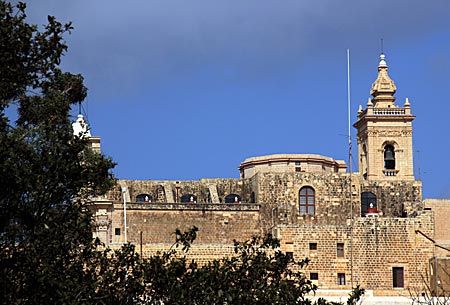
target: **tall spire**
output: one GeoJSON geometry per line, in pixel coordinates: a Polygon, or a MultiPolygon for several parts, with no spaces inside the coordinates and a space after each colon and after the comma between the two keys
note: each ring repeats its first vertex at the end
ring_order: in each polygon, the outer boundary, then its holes
{"type": "Polygon", "coordinates": [[[382,53],[380,56],[380,61],[378,67],[378,77],[372,85],[371,89],[370,94],[374,97],[372,101],[375,108],[389,108],[394,106],[396,87],[393,80],[389,76],[387,70],[389,69],[385,60],[385,55],[382,53]]]}

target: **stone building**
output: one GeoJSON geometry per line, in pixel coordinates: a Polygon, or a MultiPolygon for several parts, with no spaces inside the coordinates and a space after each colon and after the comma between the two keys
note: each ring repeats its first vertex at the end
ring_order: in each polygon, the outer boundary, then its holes
{"type": "MultiPolygon", "coordinates": [[[[450,214],[450,200],[423,200],[422,195],[422,183],[414,178],[412,123],[414,119],[408,99],[399,107],[395,102],[396,85],[389,76],[385,57],[382,53],[378,67],[378,77],[372,85],[370,98],[364,108],[360,105],[356,123],[359,172],[349,173],[345,161],[314,154],[282,154],[256,157],[247,159],[239,165],[240,178],[203,179],[195,181],[118,180],[118,186],[102,198],[96,198],[94,207],[97,224],[95,235],[108,245],[113,246],[128,242],[135,243],[144,256],[166,249],[173,243],[175,228],[185,229],[194,225],[199,228],[198,238],[188,254],[201,262],[232,254],[233,240],[243,240],[270,232],[281,240],[281,249],[297,259],[308,257],[310,262],[305,271],[306,275],[322,289],[348,289],[358,284],[378,295],[409,295],[411,290],[420,293],[424,283],[424,275],[429,274],[435,291],[449,288],[449,280],[439,268],[439,262],[448,269],[450,230],[446,222],[450,214]]],[[[98,138],[93,138],[96,150],[100,143],[98,138]]]]}

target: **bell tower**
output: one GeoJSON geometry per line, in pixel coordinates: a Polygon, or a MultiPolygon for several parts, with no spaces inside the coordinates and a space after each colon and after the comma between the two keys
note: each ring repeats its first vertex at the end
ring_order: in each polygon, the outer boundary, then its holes
{"type": "Polygon", "coordinates": [[[368,101],[365,109],[360,105],[358,112],[358,121],[353,125],[357,130],[358,154],[358,164],[359,172],[365,180],[414,180],[413,154],[412,139],[412,121],[416,118],[411,113],[410,104],[407,98],[402,108],[395,104],[395,97],[396,87],[393,81],[389,76],[387,71],[388,69],[384,54],[381,54],[378,69],[378,77],[372,85],[370,92],[372,96],[368,101]]]}

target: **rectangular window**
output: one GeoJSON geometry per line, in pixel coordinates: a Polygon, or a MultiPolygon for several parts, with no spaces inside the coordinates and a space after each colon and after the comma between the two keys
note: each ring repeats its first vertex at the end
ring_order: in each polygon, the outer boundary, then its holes
{"type": "Polygon", "coordinates": [[[115,228],[115,235],[120,235],[120,228],[115,228]]]}
{"type": "Polygon", "coordinates": [[[345,273],[338,273],[337,284],[340,285],[345,285],[345,273]]]}
{"type": "Polygon", "coordinates": [[[293,260],[293,252],[286,252],[286,257],[290,259],[291,260],[293,260]]]}
{"type": "Polygon", "coordinates": [[[317,282],[318,278],[318,273],[310,273],[310,279],[311,281],[316,280],[317,282]]]}
{"type": "Polygon", "coordinates": [[[396,288],[403,288],[404,286],[404,268],[402,267],[394,267],[392,268],[393,280],[393,287],[396,288]]]}
{"type": "Polygon", "coordinates": [[[337,257],[344,257],[344,243],[337,243],[337,257]]]}
{"type": "Polygon", "coordinates": [[[309,243],[309,248],[310,252],[312,250],[316,251],[314,250],[317,250],[317,243],[309,243]]]}

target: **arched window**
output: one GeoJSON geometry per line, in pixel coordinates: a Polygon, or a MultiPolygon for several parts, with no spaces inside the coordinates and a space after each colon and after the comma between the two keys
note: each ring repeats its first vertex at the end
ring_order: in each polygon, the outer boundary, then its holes
{"type": "Polygon", "coordinates": [[[304,187],[300,189],[299,194],[299,206],[300,214],[305,214],[314,215],[315,213],[315,192],[313,188],[311,187],[304,187]]]}
{"type": "Polygon", "coordinates": [[[237,194],[230,194],[225,197],[225,203],[240,203],[241,201],[241,196],[237,194]]]}
{"type": "Polygon", "coordinates": [[[386,170],[394,170],[395,168],[395,151],[394,146],[390,145],[386,145],[384,148],[384,166],[386,170]]]}
{"type": "Polygon", "coordinates": [[[361,216],[364,217],[367,210],[370,206],[370,202],[371,204],[372,202],[373,208],[377,208],[377,198],[375,194],[371,192],[365,192],[361,193],[361,216]]]}
{"type": "Polygon", "coordinates": [[[136,196],[136,202],[151,202],[153,201],[153,197],[151,195],[147,194],[140,194],[136,196]]]}
{"type": "Polygon", "coordinates": [[[193,194],[184,194],[186,195],[182,195],[180,200],[182,204],[183,203],[197,203],[197,196],[193,194]]]}

